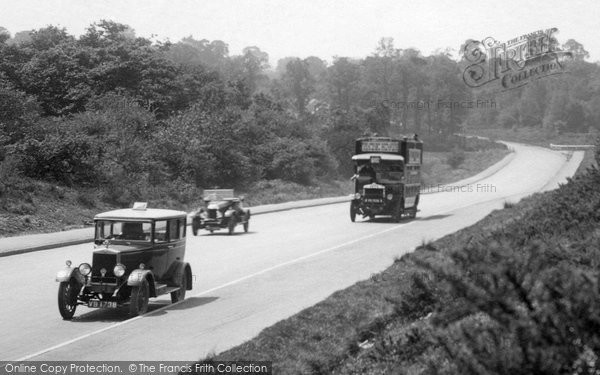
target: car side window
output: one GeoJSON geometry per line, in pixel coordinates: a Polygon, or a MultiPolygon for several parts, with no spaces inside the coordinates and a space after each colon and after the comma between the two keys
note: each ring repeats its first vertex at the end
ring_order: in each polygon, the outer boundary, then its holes
{"type": "Polygon", "coordinates": [[[185,219],[180,219],[179,222],[180,238],[185,238],[186,234],[186,223],[185,219]]]}
{"type": "Polygon", "coordinates": [[[157,243],[167,242],[168,238],[167,237],[167,222],[166,220],[162,220],[160,221],[156,221],[155,223],[154,236],[154,242],[157,243]]]}
{"type": "Polygon", "coordinates": [[[178,220],[176,219],[171,219],[173,220],[169,220],[169,236],[171,241],[179,239],[179,235],[178,220]]]}

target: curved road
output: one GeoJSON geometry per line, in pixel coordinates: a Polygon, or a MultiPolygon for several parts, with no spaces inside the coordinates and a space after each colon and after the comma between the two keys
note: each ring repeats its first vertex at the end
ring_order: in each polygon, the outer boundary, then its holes
{"type": "Polygon", "coordinates": [[[194,361],[209,353],[222,351],[253,337],[266,327],[320,301],[335,292],[388,267],[396,257],[411,251],[424,240],[435,239],[474,223],[507,201],[514,202],[535,192],[554,188],[568,176],[572,175],[582,159],[581,151],[568,155],[546,149],[510,143],[516,154],[505,167],[483,180],[464,186],[433,187],[433,194],[423,195],[417,220],[393,223],[380,219],[350,222],[347,203],[273,213],[252,217],[250,233],[230,236],[219,233],[188,237],[186,260],[191,263],[194,275],[193,289],[182,303],[171,305],[166,296],[151,302],[151,312],[141,317],[127,320],[127,311],[95,310],[80,306],[73,321],[63,321],[58,313],[56,299],[58,285],[53,279],[67,258],[76,263],[91,260],[91,243],[0,258],[2,274],[2,317],[0,321],[0,360],[177,360],[194,361]]]}

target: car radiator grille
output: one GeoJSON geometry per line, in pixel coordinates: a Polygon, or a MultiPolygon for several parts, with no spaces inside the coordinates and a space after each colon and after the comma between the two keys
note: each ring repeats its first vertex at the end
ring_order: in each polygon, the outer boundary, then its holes
{"type": "Polygon", "coordinates": [[[208,218],[212,219],[216,219],[217,217],[217,210],[215,209],[209,209],[208,212],[208,218]]]}
{"type": "Polygon", "coordinates": [[[116,264],[116,254],[110,254],[96,253],[93,255],[92,272],[92,281],[114,282],[115,278],[113,273],[113,269],[116,264]],[[105,278],[102,278],[100,270],[104,267],[106,270],[105,278]]]}

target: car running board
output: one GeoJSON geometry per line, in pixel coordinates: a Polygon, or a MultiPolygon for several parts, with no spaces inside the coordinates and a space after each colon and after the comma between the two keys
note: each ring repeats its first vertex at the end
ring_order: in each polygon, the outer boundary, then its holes
{"type": "Polygon", "coordinates": [[[156,296],[169,293],[176,291],[180,289],[180,287],[172,287],[168,286],[165,284],[157,284],[155,285],[156,289],[156,296]]]}

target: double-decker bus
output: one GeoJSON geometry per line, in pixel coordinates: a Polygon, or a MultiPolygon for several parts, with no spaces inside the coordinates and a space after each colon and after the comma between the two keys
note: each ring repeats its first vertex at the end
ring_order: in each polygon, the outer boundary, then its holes
{"type": "Polygon", "coordinates": [[[354,222],[357,214],[367,217],[373,218],[377,215],[391,216],[394,221],[399,222],[404,214],[412,218],[416,217],[421,185],[421,172],[423,144],[415,134],[414,138],[404,137],[400,139],[395,139],[387,137],[367,137],[357,139],[355,143],[355,154],[352,158],[354,165],[354,173],[353,177],[355,188],[350,208],[350,218],[354,222]]]}

